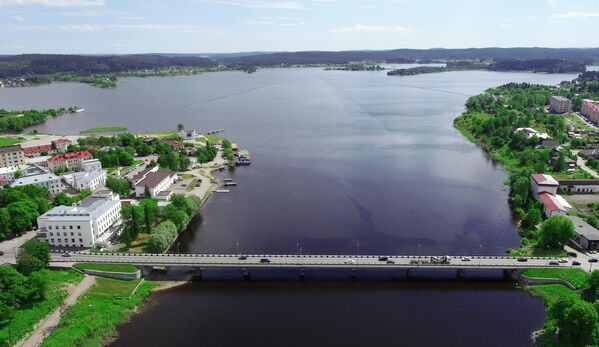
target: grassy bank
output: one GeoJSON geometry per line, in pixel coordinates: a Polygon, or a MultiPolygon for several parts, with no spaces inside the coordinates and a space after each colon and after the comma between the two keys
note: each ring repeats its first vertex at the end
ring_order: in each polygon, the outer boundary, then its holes
{"type": "Polygon", "coordinates": [[[81,273],[70,270],[43,270],[48,279],[48,287],[45,299],[34,303],[30,306],[17,312],[7,325],[0,329],[0,345],[6,345],[10,346],[14,345],[27,334],[34,330],[34,327],[45,317],[56,309],[67,296],[66,286],[69,284],[76,284],[84,277],[81,273]]]}
{"type": "Polygon", "coordinates": [[[109,126],[105,127],[99,127],[86,129],[80,132],[82,134],[105,133],[110,132],[122,132],[127,130],[127,128],[126,127],[116,126],[109,126]]]}
{"type": "Polygon", "coordinates": [[[566,281],[578,288],[582,288],[585,284],[589,278],[588,274],[579,269],[529,269],[523,272],[524,276],[532,278],[552,278],[561,279],[566,281]]]}
{"type": "Polygon", "coordinates": [[[80,297],[77,303],[69,309],[61,319],[60,323],[44,341],[41,346],[102,346],[105,340],[115,335],[117,326],[130,318],[133,309],[142,302],[156,285],[156,282],[142,282],[132,296],[131,293],[140,281],[129,281],[104,278],[98,278],[96,284],[80,297]],[[130,299],[119,299],[130,295],[130,299]]]}
{"type": "Polygon", "coordinates": [[[22,142],[23,140],[22,138],[14,137],[0,137],[0,147],[12,145],[22,142]]]}
{"type": "Polygon", "coordinates": [[[96,263],[77,263],[73,266],[76,268],[82,270],[104,271],[109,272],[131,273],[135,273],[139,269],[135,266],[130,264],[118,264],[96,263]]]}

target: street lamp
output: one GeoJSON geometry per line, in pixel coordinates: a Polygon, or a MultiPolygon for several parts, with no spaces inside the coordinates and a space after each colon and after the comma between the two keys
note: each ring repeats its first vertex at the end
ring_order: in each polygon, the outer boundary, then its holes
{"type": "Polygon", "coordinates": [[[296,244],[296,250],[297,264],[299,267],[299,260],[300,246],[298,241],[296,244]]]}
{"type": "Polygon", "coordinates": [[[357,246],[357,257],[356,262],[357,266],[359,264],[360,248],[360,244],[358,241],[357,246]]]}
{"type": "Polygon", "coordinates": [[[240,256],[239,247],[239,242],[237,242],[236,245],[236,251],[238,256],[240,256]]]}

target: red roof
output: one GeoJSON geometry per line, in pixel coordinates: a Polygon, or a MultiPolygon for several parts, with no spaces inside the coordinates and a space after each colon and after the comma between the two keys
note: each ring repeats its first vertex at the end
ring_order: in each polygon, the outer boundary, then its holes
{"type": "Polygon", "coordinates": [[[555,201],[553,196],[550,194],[545,192],[540,194],[539,193],[539,198],[543,203],[551,212],[561,210],[563,210],[559,204],[555,201]]]}
{"type": "Polygon", "coordinates": [[[584,104],[594,112],[599,112],[599,102],[589,100],[585,100],[584,103],[584,104]]]}
{"type": "Polygon", "coordinates": [[[64,161],[66,160],[82,158],[83,159],[87,158],[91,158],[93,157],[91,152],[86,150],[87,151],[83,151],[75,152],[61,154],[54,156],[47,161],[49,162],[64,161]]]}
{"type": "Polygon", "coordinates": [[[558,186],[559,184],[553,177],[543,174],[532,174],[531,176],[536,183],[540,185],[545,185],[558,186]]]}
{"type": "Polygon", "coordinates": [[[39,145],[41,146],[24,147],[22,148],[25,155],[30,154],[39,153],[45,151],[51,151],[53,150],[52,145],[39,145]]]}

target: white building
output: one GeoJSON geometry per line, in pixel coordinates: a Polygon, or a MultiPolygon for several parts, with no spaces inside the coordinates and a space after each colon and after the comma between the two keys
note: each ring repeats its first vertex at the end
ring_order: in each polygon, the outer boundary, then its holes
{"type": "Polygon", "coordinates": [[[599,101],[595,101],[590,99],[584,99],[582,102],[581,113],[585,116],[592,122],[596,124],[599,124],[599,101]]]}
{"type": "Polygon", "coordinates": [[[147,168],[134,177],[132,179],[136,197],[144,197],[146,186],[152,198],[157,198],[166,200],[170,199],[170,193],[168,190],[176,180],[178,178],[176,172],[163,170],[159,170],[157,166],[151,168],[147,168]]]}
{"type": "Polygon", "coordinates": [[[102,170],[102,166],[101,162],[97,159],[91,159],[87,160],[82,161],[82,171],[89,172],[101,172],[102,170]]]}
{"type": "Polygon", "coordinates": [[[583,220],[577,216],[567,216],[567,218],[571,220],[575,227],[575,235],[573,239],[582,249],[587,250],[597,250],[599,246],[599,231],[583,220]]]}
{"type": "Polygon", "coordinates": [[[544,192],[539,194],[539,199],[537,199],[543,203],[543,211],[546,217],[549,218],[555,215],[566,215],[570,211],[572,207],[564,198],[559,195],[552,195],[549,193],[544,192]]]}
{"type": "Polygon", "coordinates": [[[569,99],[565,97],[561,96],[551,96],[550,101],[550,110],[557,113],[567,113],[571,112],[572,108],[572,101],[569,99]]]}
{"type": "Polygon", "coordinates": [[[72,206],[58,206],[38,217],[38,238],[53,246],[64,247],[90,247],[106,245],[113,236],[118,234],[121,228],[121,204],[118,195],[109,190],[101,190],[72,206]]]}
{"type": "Polygon", "coordinates": [[[93,191],[105,186],[107,176],[105,171],[101,171],[99,172],[95,171],[93,172],[77,172],[70,175],[72,178],[72,185],[76,190],[80,191],[84,189],[90,189],[93,191]]]}
{"type": "Polygon", "coordinates": [[[531,174],[531,187],[532,193],[534,198],[538,200],[539,198],[539,194],[545,192],[549,193],[552,195],[556,195],[559,184],[557,180],[554,179],[551,175],[541,174],[531,174]]]}
{"type": "Polygon", "coordinates": [[[540,133],[536,130],[532,128],[517,128],[514,133],[521,132],[528,138],[531,138],[535,136],[539,139],[543,140],[550,139],[550,136],[546,133],[540,133]]]}
{"type": "Polygon", "coordinates": [[[63,187],[60,177],[52,173],[44,171],[36,171],[33,173],[29,172],[29,166],[24,172],[24,176],[20,178],[13,181],[10,185],[12,187],[25,186],[35,184],[47,188],[50,194],[54,195],[62,191],[63,187]]]}
{"type": "Polygon", "coordinates": [[[189,140],[204,139],[205,141],[206,137],[205,136],[199,133],[194,129],[187,129],[185,130],[180,130],[179,134],[183,140],[189,140]]]}
{"type": "Polygon", "coordinates": [[[25,160],[25,164],[34,164],[41,167],[48,168],[48,164],[47,161],[53,156],[39,156],[35,157],[26,157],[25,160]]]}
{"type": "Polygon", "coordinates": [[[9,182],[15,179],[15,175],[18,170],[19,172],[19,167],[15,166],[9,166],[7,167],[0,167],[0,179],[2,179],[9,182]]]}
{"type": "Polygon", "coordinates": [[[566,193],[571,194],[586,194],[599,193],[599,179],[568,179],[566,180],[560,180],[559,182],[560,186],[566,193]]]}

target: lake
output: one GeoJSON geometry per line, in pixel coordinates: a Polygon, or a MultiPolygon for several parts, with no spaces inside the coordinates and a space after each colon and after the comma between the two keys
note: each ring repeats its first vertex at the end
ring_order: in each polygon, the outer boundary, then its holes
{"type": "MultiPolygon", "coordinates": [[[[295,253],[298,243],[304,253],[387,254],[504,254],[506,249],[520,244],[507,202],[506,172],[452,127],[452,120],[464,110],[465,99],[490,87],[510,82],[554,84],[576,77],[567,75],[475,71],[388,77],[385,72],[350,72],[313,69],[264,69],[252,74],[226,72],[184,77],[122,79],[117,89],[97,89],[81,84],[63,83],[19,89],[0,89],[0,107],[11,109],[58,107],[76,105],[87,111],[51,119],[35,128],[48,133],[76,133],[89,127],[124,126],[134,132],[175,129],[178,123],[203,131],[225,128],[223,135],[251,151],[253,165],[220,174],[239,183],[230,193],[212,196],[179,239],[181,252],[235,252],[237,243],[242,253],[295,253]]],[[[143,344],[230,345],[235,342],[263,346],[312,344],[321,345],[351,344],[364,345],[393,341],[407,345],[530,345],[530,332],[542,325],[545,313],[541,301],[500,280],[501,273],[473,274],[486,280],[467,284],[448,279],[456,274],[441,274],[445,281],[432,281],[438,274],[423,273],[414,283],[401,280],[386,282],[381,274],[362,274],[365,283],[347,283],[344,274],[308,274],[309,283],[296,283],[290,274],[276,273],[284,282],[265,280],[274,274],[257,274],[254,283],[240,283],[235,280],[201,282],[151,296],[149,308],[119,329],[121,337],[114,345],[143,344]],[[322,277],[338,278],[326,282],[322,277]]],[[[232,276],[215,273],[212,278],[232,276]]]]}

